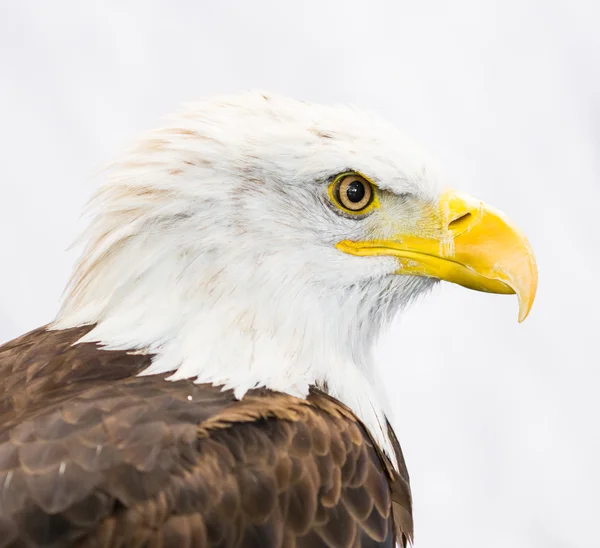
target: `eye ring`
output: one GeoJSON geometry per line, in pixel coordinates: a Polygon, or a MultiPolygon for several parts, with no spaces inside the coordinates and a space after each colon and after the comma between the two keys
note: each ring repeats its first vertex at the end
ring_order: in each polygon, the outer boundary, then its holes
{"type": "Polygon", "coordinates": [[[354,213],[362,213],[372,204],[375,196],[375,192],[373,186],[366,178],[359,174],[355,173],[347,173],[337,177],[332,186],[333,194],[338,205],[345,210],[354,213]]]}

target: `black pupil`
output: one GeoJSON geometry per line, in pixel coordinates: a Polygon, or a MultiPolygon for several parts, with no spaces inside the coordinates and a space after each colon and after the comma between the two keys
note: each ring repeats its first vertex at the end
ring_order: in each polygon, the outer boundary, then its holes
{"type": "Polygon", "coordinates": [[[363,183],[359,181],[353,181],[348,187],[346,193],[349,200],[354,203],[358,203],[364,198],[365,194],[365,188],[363,183]]]}

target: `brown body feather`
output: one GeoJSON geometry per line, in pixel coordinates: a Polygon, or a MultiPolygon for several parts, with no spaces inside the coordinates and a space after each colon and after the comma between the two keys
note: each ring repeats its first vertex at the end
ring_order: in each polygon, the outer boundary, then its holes
{"type": "Polygon", "coordinates": [[[167,382],[164,375],[136,376],[149,365],[151,357],[101,349],[92,343],[74,344],[90,327],[59,331],[37,330],[0,347],[0,548],[37,547],[191,547],[393,547],[397,539],[403,545],[412,535],[410,487],[400,449],[394,438],[401,472],[396,474],[355,415],[335,399],[315,389],[306,400],[267,390],[252,390],[239,402],[230,391],[186,381],[167,382]]]}

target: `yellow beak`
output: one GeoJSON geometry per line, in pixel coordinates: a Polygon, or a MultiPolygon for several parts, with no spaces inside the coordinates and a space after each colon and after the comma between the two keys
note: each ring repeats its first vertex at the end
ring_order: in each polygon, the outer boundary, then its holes
{"type": "Polygon", "coordinates": [[[336,247],[342,251],[353,255],[364,256],[384,255],[397,257],[399,262],[398,274],[432,277],[455,283],[471,289],[493,293],[512,294],[516,293],[519,301],[519,323],[526,318],[534,301],[537,285],[537,267],[531,246],[521,231],[500,212],[471,197],[447,191],[440,199],[437,215],[429,215],[417,224],[419,233],[399,234],[389,239],[356,242],[348,240],[340,241],[336,247]]]}

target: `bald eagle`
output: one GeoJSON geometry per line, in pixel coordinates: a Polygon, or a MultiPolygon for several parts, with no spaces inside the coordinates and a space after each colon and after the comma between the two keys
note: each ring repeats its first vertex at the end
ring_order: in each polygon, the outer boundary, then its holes
{"type": "Polygon", "coordinates": [[[378,335],[400,309],[441,279],[493,293],[518,294],[521,321],[533,303],[537,280],[535,260],[526,238],[504,215],[477,200],[451,190],[427,155],[378,116],[345,106],[322,106],[254,92],[213,99],[187,106],[162,129],[149,133],[112,166],[109,178],[91,202],[91,222],[81,238],[83,249],[56,320],[0,347],[0,547],[389,547],[411,541],[413,532],[409,478],[402,453],[386,414],[371,354],[378,335]]]}

